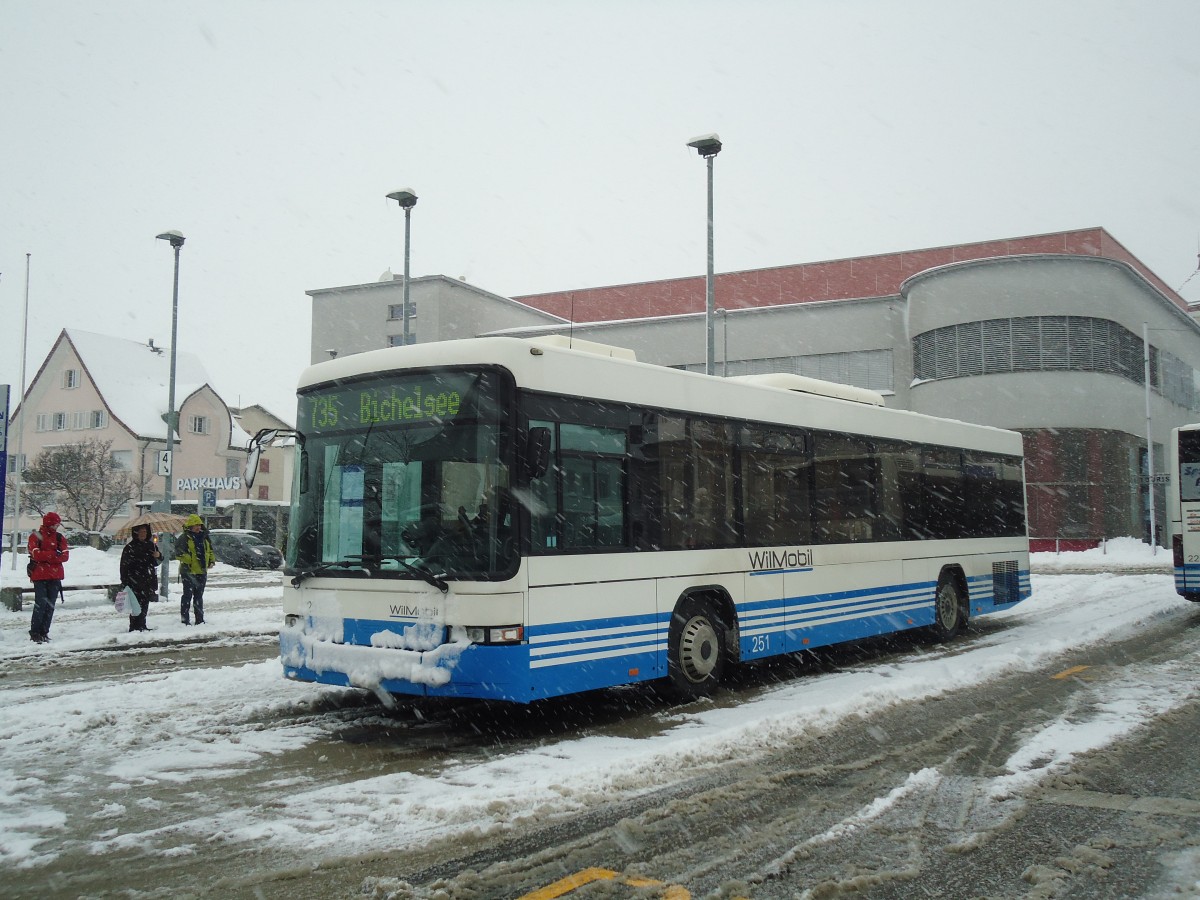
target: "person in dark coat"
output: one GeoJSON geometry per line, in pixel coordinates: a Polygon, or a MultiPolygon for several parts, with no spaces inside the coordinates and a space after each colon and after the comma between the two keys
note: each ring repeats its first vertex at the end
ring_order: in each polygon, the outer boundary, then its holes
{"type": "Polygon", "coordinates": [[[43,516],[41,528],[30,534],[28,545],[29,558],[34,565],[29,577],[33,583],[35,599],[31,622],[30,639],[38,644],[50,641],[49,632],[57,600],[61,594],[64,574],[64,563],[69,559],[69,550],[66,540],[58,531],[62,519],[56,512],[48,512],[43,516]]]}
{"type": "Polygon", "coordinates": [[[136,596],[140,609],[138,615],[129,615],[129,631],[148,631],[146,619],[149,604],[154,599],[158,584],[157,568],[163,558],[156,543],[152,540],[150,526],[138,525],[131,530],[131,538],[122,551],[120,562],[120,575],[122,583],[136,596]]]}

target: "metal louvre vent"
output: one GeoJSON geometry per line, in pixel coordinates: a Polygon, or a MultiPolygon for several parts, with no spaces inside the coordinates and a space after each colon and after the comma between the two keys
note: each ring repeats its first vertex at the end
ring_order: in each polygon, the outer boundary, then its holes
{"type": "Polygon", "coordinates": [[[992,570],[993,592],[993,600],[996,605],[1018,602],[1019,598],[1019,573],[1016,561],[1011,560],[993,563],[992,570]]]}

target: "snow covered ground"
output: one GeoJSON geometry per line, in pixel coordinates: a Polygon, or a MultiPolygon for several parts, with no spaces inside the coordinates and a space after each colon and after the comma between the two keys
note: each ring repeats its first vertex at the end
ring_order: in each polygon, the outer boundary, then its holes
{"type": "MultiPolygon", "coordinates": [[[[1105,552],[1037,555],[1034,567],[1061,574],[1033,576],[1033,598],[1002,615],[1010,626],[978,637],[968,652],[921,654],[827,675],[779,685],[735,706],[693,704],[664,713],[661,732],[637,738],[594,736],[545,741],[544,746],[481,761],[446,758],[432,770],[396,771],[332,785],[275,777],[273,802],[191,803],[152,828],[126,826],[158,799],[161,786],[186,782],[190,791],[220,793],[220,781],[329,735],[319,718],[297,716],[350,693],[340,689],[286,682],[277,659],[204,671],[204,678],[151,661],[102,680],[30,687],[0,682],[0,866],[26,869],[48,866],[74,842],[86,841],[95,855],[125,849],[153,855],[194,854],[205,835],[310,853],[315,857],[351,846],[361,853],[469,833],[485,833],[584,809],[593,798],[638,794],[673,782],[684,768],[692,772],[781,746],[852,716],[930,697],[1047,664],[1067,651],[1116,639],[1149,622],[1190,619],[1197,609],[1174,593],[1166,552],[1128,540],[1110,542],[1105,552]],[[75,760],[71,771],[61,773],[49,757],[75,760]],[[83,783],[95,793],[86,809],[78,804],[83,783]],[[287,712],[279,728],[262,724],[287,712]]],[[[1095,704],[1096,714],[1057,721],[1027,738],[992,788],[998,795],[1023,789],[1063,770],[1078,755],[1105,745],[1200,694],[1200,681],[1183,673],[1132,673],[1095,704]]],[[[150,634],[130,634],[103,594],[75,593],[57,611],[48,646],[28,641],[29,604],[22,613],[0,611],[0,674],[39,660],[50,666],[74,651],[160,645],[200,633],[179,623],[175,583],[170,608],[151,607],[150,634]]],[[[279,573],[251,574],[219,566],[210,583],[206,631],[217,642],[269,636],[279,629],[279,573]]],[[[69,580],[108,580],[115,575],[116,555],[73,549],[69,580]]],[[[1179,876],[1200,891],[1200,858],[1179,876]]],[[[1197,660],[1180,660],[1181,669],[1195,670],[1197,660]]],[[[12,575],[4,556],[5,583],[12,575]]]]}
{"type": "MultiPolygon", "coordinates": [[[[169,600],[151,605],[147,623],[154,632],[129,634],[127,617],[115,612],[104,590],[64,592],[64,602],[57,606],[51,629],[51,643],[42,648],[49,655],[84,649],[146,644],[179,637],[195,639],[202,634],[212,637],[278,633],[282,576],[279,571],[249,571],[218,563],[210,573],[205,598],[206,625],[189,627],[182,624],[179,606],[182,590],[173,564],[169,600]],[[233,582],[241,586],[234,591],[223,587],[233,582]]],[[[87,547],[71,548],[64,585],[119,583],[120,547],[104,552],[87,547]]],[[[30,653],[36,646],[28,639],[33,594],[25,594],[21,613],[0,609],[0,658],[30,653]]],[[[12,567],[9,553],[1,554],[0,586],[31,586],[24,572],[24,555],[18,559],[15,571],[12,567]]]]}

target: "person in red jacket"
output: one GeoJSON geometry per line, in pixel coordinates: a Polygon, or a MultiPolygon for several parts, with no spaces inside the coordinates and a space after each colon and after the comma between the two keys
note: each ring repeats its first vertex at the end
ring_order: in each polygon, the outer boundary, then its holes
{"type": "Polygon", "coordinates": [[[49,642],[49,632],[57,600],[61,593],[64,570],[63,564],[69,559],[69,550],[66,540],[58,531],[62,519],[56,512],[48,512],[43,516],[41,529],[31,532],[28,545],[29,557],[35,564],[30,578],[34,585],[35,599],[31,622],[30,637],[36,644],[49,642]]]}

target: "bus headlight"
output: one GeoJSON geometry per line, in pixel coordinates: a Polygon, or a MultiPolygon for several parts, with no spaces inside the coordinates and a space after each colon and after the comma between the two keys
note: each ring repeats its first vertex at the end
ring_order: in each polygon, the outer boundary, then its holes
{"type": "Polygon", "coordinates": [[[504,644],[519,643],[523,641],[523,627],[519,625],[504,626],[467,627],[466,631],[469,640],[477,644],[504,644]]]}

